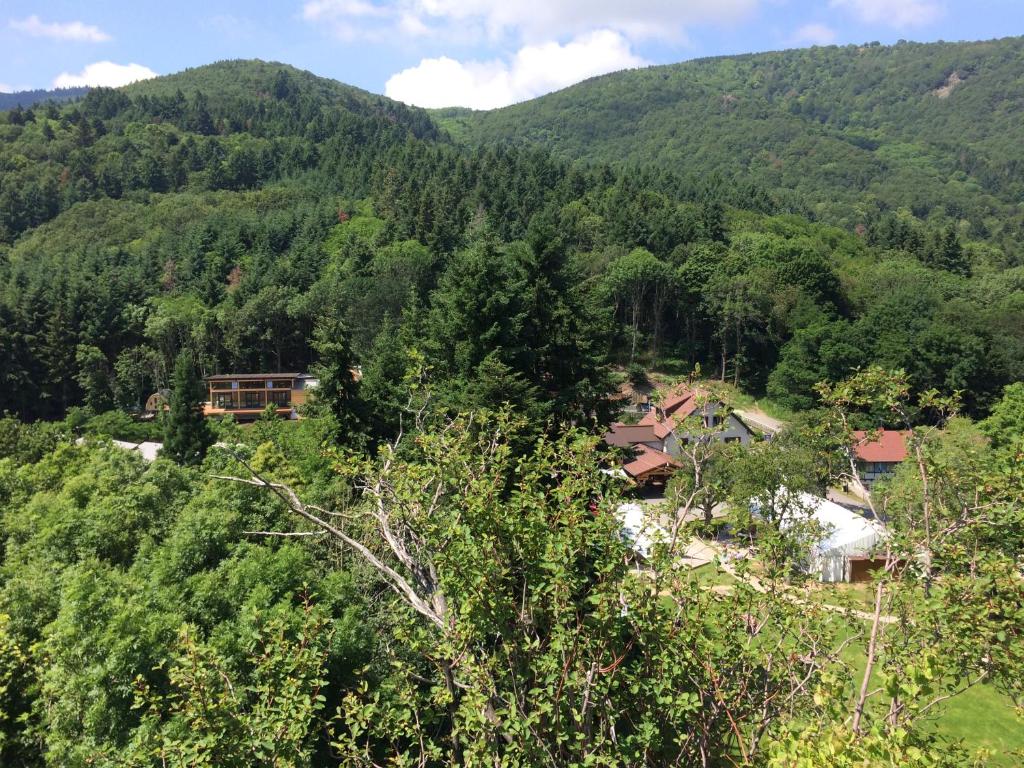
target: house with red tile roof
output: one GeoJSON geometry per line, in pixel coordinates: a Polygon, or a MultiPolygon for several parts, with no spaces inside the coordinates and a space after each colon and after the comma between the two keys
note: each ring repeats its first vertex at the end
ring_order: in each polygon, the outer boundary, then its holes
{"type": "Polygon", "coordinates": [[[603,438],[608,445],[623,448],[632,446],[637,457],[622,467],[637,483],[666,477],[681,466],[678,461],[686,444],[692,440],[717,440],[748,445],[753,433],[737,416],[726,409],[724,403],[706,391],[696,388],[684,387],[672,391],[660,405],[656,405],[635,424],[613,423],[603,438]],[[657,470],[649,466],[652,462],[658,462],[657,470]],[[637,472],[632,474],[631,465],[637,472]]]}
{"type": "Polygon", "coordinates": [[[634,446],[634,458],[626,462],[622,468],[628,477],[638,484],[643,484],[665,480],[683,465],[669,455],[645,444],[641,443],[634,446]]]}
{"type": "Polygon", "coordinates": [[[910,431],[881,429],[872,431],[855,431],[853,449],[862,485],[868,490],[879,480],[891,474],[898,465],[907,458],[907,441],[910,431]]]}

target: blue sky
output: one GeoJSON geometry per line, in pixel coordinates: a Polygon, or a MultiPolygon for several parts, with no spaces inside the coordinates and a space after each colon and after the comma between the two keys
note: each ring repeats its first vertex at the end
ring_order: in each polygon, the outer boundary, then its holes
{"type": "Polygon", "coordinates": [[[0,91],[79,84],[112,85],[228,58],[258,58],[281,61],[376,92],[425,106],[459,105],[486,108],[524,100],[600,73],[654,63],[667,63],[703,56],[779,49],[813,44],[986,39],[1024,33],[1024,0],[280,0],[148,2],[0,0],[0,91]]]}

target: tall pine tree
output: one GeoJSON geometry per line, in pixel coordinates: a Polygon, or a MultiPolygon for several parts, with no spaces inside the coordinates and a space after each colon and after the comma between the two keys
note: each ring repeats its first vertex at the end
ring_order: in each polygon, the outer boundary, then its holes
{"type": "Polygon", "coordinates": [[[332,319],[320,322],[314,330],[313,347],[319,359],[312,369],[319,381],[312,402],[312,410],[315,415],[333,417],[336,423],[335,437],[339,443],[350,445],[358,441],[364,433],[365,417],[363,404],[359,394],[359,382],[354,370],[353,360],[346,327],[340,320],[332,319]]]}
{"type": "Polygon", "coordinates": [[[202,462],[208,448],[214,440],[202,411],[205,392],[192,356],[188,350],[182,350],[176,359],[170,403],[170,409],[165,422],[165,439],[162,455],[182,465],[196,465],[202,462]]]}

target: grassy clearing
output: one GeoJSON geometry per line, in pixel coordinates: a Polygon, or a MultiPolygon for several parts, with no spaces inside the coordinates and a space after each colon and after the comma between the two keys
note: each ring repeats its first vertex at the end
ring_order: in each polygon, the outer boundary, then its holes
{"type": "Polygon", "coordinates": [[[692,570],[697,582],[706,587],[717,586],[731,586],[736,584],[737,580],[732,576],[720,568],[717,563],[712,562],[692,570]]]}
{"type": "MultiPolygon", "coordinates": [[[[979,685],[935,707],[935,716],[927,725],[940,737],[954,743],[961,743],[968,751],[975,752],[984,749],[990,753],[985,764],[1002,768],[1013,768],[1024,765],[1024,718],[1018,715],[1011,700],[992,686],[979,685]]],[[[824,602],[865,610],[873,609],[874,589],[870,583],[824,585],[813,592],[824,602]]],[[[859,687],[866,662],[866,653],[868,622],[864,621],[864,636],[845,647],[842,658],[849,666],[855,687],[859,687]]],[[[876,669],[869,685],[873,689],[882,683],[881,677],[876,669]]]]}
{"type": "Polygon", "coordinates": [[[950,700],[933,724],[936,732],[953,741],[961,741],[968,749],[975,750],[983,748],[992,752],[988,765],[1010,767],[1024,765],[1024,717],[1016,713],[1009,699],[991,686],[981,685],[969,690],[960,696],[950,700]]]}
{"type": "Polygon", "coordinates": [[[735,408],[751,410],[760,410],[770,417],[786,423],[792,422],[796,417],[796,413],[767,397],[756,397],[748,393],[743,392],[732,385],[718,382],[716,386],[724,391],[730,404],[735,408]]]}

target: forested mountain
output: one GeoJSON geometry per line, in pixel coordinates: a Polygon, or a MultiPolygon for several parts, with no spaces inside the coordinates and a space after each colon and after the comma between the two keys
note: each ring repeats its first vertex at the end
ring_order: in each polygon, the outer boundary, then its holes
{"type": "Polygon", "coordinates": [[[954,216],[933,210],[925,221],[902,209],[870,217],[857,229],[835,228],[784,212],[793,207],[758,181],[602,164],[572,165],[538,148],[497,145],[466,149],[449,142],[425,113],[288,67],[260,62],[224,62],[117,90],[94,89],[79,103],[6,113],[0,125],[0,353],[3,357],[0,406],[29,418],[57,418],[76,403],[137,405],[144,392],[165,386],[180,347],[193,348],[206,370],[306,368],[312,361],[311,329],[333,312],[350,327],[356,359],[370,366],[390,346],[379,333],[401,334],[452,381],[451,401],[493,402],[514,390],[520,400],[564,413],[600,398],[599,370],[605,363],[660,362],[686,369],[694,364],[755,392],[767,391],[790,408],[810,407],[813,383],[873,362],[907,369],[917,389],[964,390],[968,408],[981,413],[1004,384],[1024,376],[1021,271],[1016,251],[954,216]]]}
{"type": "MultiPolygon", "coordinates": [[[[818,213],[864,202],[823,181],[791,189],[708,156],[707,166],[571,159],[525,142],[456,141],[422,111],[278,64],[251,61],[214,64],[116,90],[93,88],[81,101],[0,112],[0,766],[27,768],[446,766],[911,766],[1016,765],[1024,674],[1024,509],[1024,266],[1013,237],[1012,173],[976,199],[992,209],[977,226],[972,209],[869,207],[852,219],[818,213]],[[623,458],[600,443],[623,370],[638,381],[653,367],[721,392],[762,394],[795,413],[790,428],[747,449],[710,439],[682,440],[686,462],[666,489],[672,533],[641,556],[620,523],[628,491],[610,469],[623,458]],[[856,428],[902,428],[913,456],[875,494],[874,516],[887,524],[885,569],[868,591],[828,590],[807,574],[808,555],[824,530],[807,519],[802,495],[848,482],[856,428]],[[294,422],[269,409],[251,425],[202,415],[200,373],[312,371],[320,382],[294,422]],[[719,547],[731,530],[744,554],[725,570],[680,567],[693,536],[719,547]],[[707,528],[690,513],[724,499],[730,517],[707,528]],[[160,390],[170,398],[166,413],[136,419],[147,396],[160,390]],[[147,461],[131,444],[163,435],[163,453],[147,461]]],[[[917,160],[921,194],[941,196],[969,179],[933,184],[933,168],[917,160]]],[[[823,121],[821,146],[847,146],[823,121]]],[[[961,161],[933,147],[938,164],[961,161]]],[[[972,87],[973,73],[943,103],[972,87]]]]}
{"type": "Polygon", "coordinates": [[[19,107],[26,109],[38,104],[51,101],[56,102],[63,102],[73,100],[84,96],[88,91],[89,87],[71,87],[50,90],[40,89],[8,93],[0,92],[0,111],[7,110],[12,110],[19,107]]]}
{"type": "Polygon", "coordinates": [[[472,144],[510,142],[542,145],[561,157],[636,166],[655,165],[686,176],[751,180],[792,208],[848,228],[869,223],[887,211],[904,207],[920,218],[947,217],[962,223],[974,237],[991,238],[1016,254],[1023,223],[1017,204],[1024,190],[1024,77],[1024,37],[984,42],[813,47],[808,49],[704,59],[606,75],[524,103],[492,111],[440,110],[437,117],[455,136],[472,144]]]}

